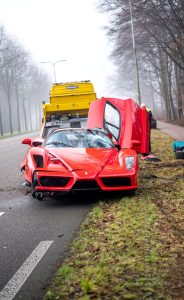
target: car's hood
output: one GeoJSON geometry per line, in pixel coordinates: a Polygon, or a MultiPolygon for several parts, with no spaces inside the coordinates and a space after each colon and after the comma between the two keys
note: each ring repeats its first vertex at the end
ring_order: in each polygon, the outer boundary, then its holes
{"type": "Polygon", "coordinates": [[[51,148],[50,147],[49,152],[50,153],[61,160],[65,165],[65,166],[69,167],[71,172],[72,171],[87,170],[89,173],[98,172],[103,168],[112,156],[117,154],[117,149],[114,148],[110,149],[104,149],[78,148],[51,148]]]}

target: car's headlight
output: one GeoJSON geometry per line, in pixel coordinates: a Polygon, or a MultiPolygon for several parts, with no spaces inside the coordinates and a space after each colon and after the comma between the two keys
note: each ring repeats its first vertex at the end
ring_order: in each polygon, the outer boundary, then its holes
{"type": "Polygon", "coordinates": [[[134,167],[135,163],[135,158],[130,156],[129,157],[125,157],[125,161],[126,169],[129,170],[130,170],[134,167]]]}

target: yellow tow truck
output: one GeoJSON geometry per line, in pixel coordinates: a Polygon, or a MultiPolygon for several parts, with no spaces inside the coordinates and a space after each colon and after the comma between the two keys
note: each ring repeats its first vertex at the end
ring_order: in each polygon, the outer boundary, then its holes
{"type": "Polygon", "coordinates": [[[49,103],[43,102],[43,113],[41,134],[41,138],[46,138],[51,132],[57,128],[73,128],[86,127],[87,121],[87,117],[90,104],[92,101],[96,100],[96,94],[94,90],[93,84],[89,81],[75,81],[77,82],[56,83],[51,87],[50,94],[49,103]]]}

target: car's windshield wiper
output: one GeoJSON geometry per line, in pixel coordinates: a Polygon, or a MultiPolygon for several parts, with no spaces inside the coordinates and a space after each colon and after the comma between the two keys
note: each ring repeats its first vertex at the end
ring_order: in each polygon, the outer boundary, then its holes
{"type": "Polygon", "coordinates": [[[66,147],[74,147],[71,145],[69,145],[62,142],[50,142],[48,143],[44,146],[52,145],[56,145],[54,146],[61,145],[62,145],[66,147]]]}

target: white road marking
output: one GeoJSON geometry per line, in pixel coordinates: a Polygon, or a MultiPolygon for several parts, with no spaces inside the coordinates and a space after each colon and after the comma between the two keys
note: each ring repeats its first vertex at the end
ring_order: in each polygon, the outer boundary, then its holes
{"type": "Polygon", "coordinates": [[[38,245],[27,259],[18,270],[15,274],[6,285],[0,293],[0,300],[12,300],[16,295],[31,273],[42,258],[53,242],[54,241],[43,241],[38,244],[38,245]]]}
{"type": "Polygon", "coordinates": [[[4,213],[5,212],[0,212],[0,216],[2,216],[4,213]]]}

